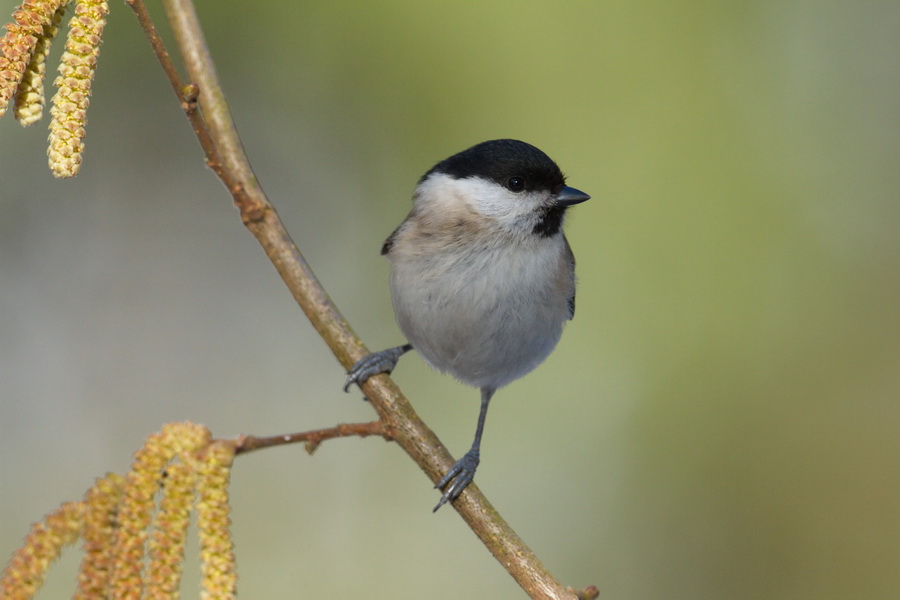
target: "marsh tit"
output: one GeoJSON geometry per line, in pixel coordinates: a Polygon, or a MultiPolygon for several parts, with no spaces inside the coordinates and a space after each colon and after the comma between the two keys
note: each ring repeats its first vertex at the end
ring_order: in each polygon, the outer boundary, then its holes
{"type": "Polygon", "coordinates": [[[418,181],[410,214],[385,241],[381,251],[391,262],[390,286],[396,319],[409,343],[368,355],[351,367],[344,390],[378,373],[392,371],[401,355],[414,348],[433,369],[448,373],[464,383],[480,388],[481,404],[474,441],[469,450],[434,487],[445,491],[435,509],[455,500],[472,480],[480,460],[480,445],[488,404],[497,389],[537,368],[559,342],[564,322],[573,318],[575,307],[575,259],[561,228],[567,207],[589,200],[589,195],[565,185],[565,177],[554,161],[536,147],[517,140],[505,139],[483,142],[439,162],[418,181]]]}

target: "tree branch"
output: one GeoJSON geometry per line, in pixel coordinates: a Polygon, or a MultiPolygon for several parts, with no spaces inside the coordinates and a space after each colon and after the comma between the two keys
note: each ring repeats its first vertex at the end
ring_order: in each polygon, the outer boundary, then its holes
{"type": "MultiPolygon", "coordinates": [[[[212,157],[216,157],[217,152],[203,118],[197,110],[199,87],[195,84],[184,85],[176,68],[170,57],[145,5],[142,0],[126,0],[127,4],[132,8],[153,49],[170,84],[181,102],[182,107],[207,158],[207,164],[212,168],[212,163],[219,164],[218,159],[210,161],[212,157]]],[[[223,174],[218,174],[221,179],[223,174]]]]}
{"type": "Polygon", "coordinates": [[[328,428],[303,432],[266,437],[260,437],[245,435],[240,436],[231,442],[237,455],[260,449],[283,445],[305,442],[305,449],[311,455],[323,441],[341,437],[367,437],[371,435],[379,435],[389,442],[393,439],[384,423],[380,420],[365,423],[341,424],[328,428]]]}
{"type": "MultiPolygon", "coordinates": [[[[191,0],[164,0],[163,4],[190,79],[199,89],[200,119],[193,119],[175,70],[165,67],[168,56],[160,43],[155,42],[142,14],[143,0],[128,0],[133,7],[188,115],[206,154],[207,162],[231,193],[245,225],[256,238],[313,326],[346,370],[368,352],[332,301],[295,245],[261,187],[245,154],[223,93],[191,0]]],[[[578,593],[561,585],[502,518],[473,483],[452,505],[493,555],[531,597],[536,599],[585,598],[596,597],[595,587],[578,593]]],[[[380,418],[383,437],[385,430],[435,483],[455,462],[444,445],[419,417],[396,385],[384,374],[364,382],[363,391],[380,418]]],[[[277,443],[262,442],[261,447],[277,443]]]]}

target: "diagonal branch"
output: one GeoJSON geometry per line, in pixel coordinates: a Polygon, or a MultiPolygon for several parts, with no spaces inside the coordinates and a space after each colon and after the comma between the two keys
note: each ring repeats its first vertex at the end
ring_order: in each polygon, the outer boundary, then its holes
{"type": "MultiPolygon", "coordinates": [[[[245,225],[256,238],[313,326],[346,370],[368,352],[332,301],[295,245],[261,187],[245,154],[221,87],[191,0],[164,0],[163,4],[190,79],[199,89],[200,118],[191,121],[203,146],[207,162],[231,193],[245,225]]],[[[532,598],[552,599],[596,596],[594,587],[578,593],[561,585],[495,510],[475,485],[470,484],[453,506],[494,556],[532,598]]],[[[435,483],[452,466],[453,460],[444,445],[419,417],[396,385],[384,374],[363,383],[363,391],[380,418],[381,425],[435,483]]],[[[148,24],[141,16],[142,0],[128,0],[136,12],[186,111],[191,119],[191,102],[185,102],[183,89],[174,70],[167,68],[164,48],[154,42],[148,24]]]]}

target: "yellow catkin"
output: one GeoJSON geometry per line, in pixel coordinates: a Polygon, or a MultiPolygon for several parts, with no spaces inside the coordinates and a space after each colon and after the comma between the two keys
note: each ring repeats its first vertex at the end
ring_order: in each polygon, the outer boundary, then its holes
{"type": "Polygon", "coordinates": [[[205,600],[218,600],[234,598],[236,594],[236,565],[230,529],[230,520],[227,488],[230,476],[230,470],[234,456],[234,447],[226,442],[218,441],[211,444],[201,458],[202,464],[199,468],[199,476],[197,484],[197,520],[201,549],[202,573],[202,590],[201,597],[205,600]]]}
{"type": "Polygon", "coordinates": [[[209,444],[212,438],[211,433],[205,426],[189,422],[181,422],[166,424],[161,432],[165,437],[166,442],[178,454],[185,457],[189,457],[209,444]]]}
{"type": "Polygon", "coordinates": [[[179,588],[183,570],[184,551],[194,494],[194,483],[195,477],[193,465],[185,462],[176,462],[167,467],[163,493],[155,519],[152,533],[149,542],[149,561],[147,565],[145,599],[175,599],[179,597],[179,588]]]}
{"type": "Polygon", "coordinates": [[[86,493],[84,502],[86,506],[84,518],[83,546],[84,554],[78,574],[78,586],[73,600],[92,600],[109,597],[110,574],[112,567],[111,555],[118,521],[117,513],[122,496],[125,480],[121,475],[111,473],[101,479],[86,493]]]}
{"type": "Polygon", "coordinates": [[[131,470],[127,475],[118,517],[118,525],[113,553],[113,565],[111,582],[112,596],[123,600],[140,598],[142,590],[142,569],[145,543],[154,505],[154,497],[159,487],[165,466],[176,452],[166,445],[163,433],[159,432],[148,437],[143,448],[136,452],[131,470]]]}
{"type": "Polygon", "coordinates": [[[5,113],[9,100],[15,95],[26,69],[31,62],[32,56],[40,38],[44,36],[45,28],[51,25],[54,15],[65,0],[25,0],[12,15],[12,22],[6,25],[7,32],[0,40],[0,117],[5,113]]]}
{"type": "Polygon", "coordinates": [[[50,565],[59,555],[63,547],[77,540],[82,530],[85,506],[83,502],[67,502],[40,522],[35,524],[21,546],[13,555],[0,580],[0,597],[4,600],[24,600],[32,598],[42,584],[46,573],[50,565]]]}
{"type": "Polygon", "coordinates": [[[190,423],[174,423],[165,425],[161,431],[148,437],[143,448],[136,453],[131,470],[127,476],[122,501],[118,515],[118,526],[113,554],[113,573],[111,582],[112,596],[124,600],[141,598],[143,587],[142,567],[145,555],[145,547],[154,507],[154,498],[165,477],[165,468],[176,455],[194,451],[205,446],[211,437],[207,428],[190,423]]]}
{"type": "Polygon", "coordinates": [[[184,551],[184,543],[195,483],[202,482],[204,508],[200,513],[202,547],[209,558],[204,558],[205,589],[229,591],[206,596],[212,598],[232,598],[234,589],[234,560],[228,529],[227,482],[234,451],[232,445],[222,441],[210,446],[211,434],[207,428],[191,423],[172,423],[147,438],[144,446],[136,454],[127,478],[111,473],[96,482],[81,502],[68,502],[33,527],[20,549],[15,552],[0,578],[0,600],[30,600],[42,584],[47,570],[64,546],[83,536],[85,554],[79,573],[75,600],[113,597],[118,599],[177,598],[184,551]],[[165,487],[151,542],[148,584],[145,593],[142,577],[144,550],[154,506],[154,499],[163,481],[165,487]]]}
{"type": "Polygon", "coordinates": [[[24,127],[32,124],[41,118],[45,102],[44,89],[44,81],[46,69],[46,61],[53,40],[57,33],[66,8],[65,4],[54,12],[50,23],[44,27],[43,32],[36,44],[30,61],[24,73],[15,95],[14,117],[24,127]]]}
{"type": "Polygon", "coordinates": [[[82,161],[87,111],[92,81],[96,70],[97,58],[108,11],[106,0],[80,0],[75,7],[75,13],[70,21],[66,47],[59,65],[59,74],[54,83],[57,88],[52,107],[48,152],[49,165],[55,177],[71,177],[76,175],[82,161]]]}
{"type": "Polygon", "coordinates": [[[179,462],[171,462],[166,470],[166,476],[163,481],[163,494],[154,522],[149,544],[149,560],[146,573],[145,599],[174,599],[179,597],[179,587],[183,570],[184,550],[190,518],[190,511],[194,502],[194,491],[199,463],[194,456],[210,443],[211,433],[206,427],[186,422],[166,425],[163,432],[169,444],[178,454],[179,462]]]}

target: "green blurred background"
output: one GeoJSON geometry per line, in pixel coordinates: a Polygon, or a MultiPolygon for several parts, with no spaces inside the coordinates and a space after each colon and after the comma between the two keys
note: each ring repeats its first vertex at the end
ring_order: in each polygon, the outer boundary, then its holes
{"type": "MultiPolygon", "coordinates": [[[[597,585],[606,599],[900,598],[900,378],[900,2],[415,2],[201,2],[197,4],[240,131],[261,180],[299,246],[348,319],[373,349],[398,343],[379,244],[405,215],[416,179],[436,161],[483,139],[514,136],[543,148],[592,199],[569,213],[568,234],[579,261],[578,313],[554,354],[534,373],[498,392],[489,418],[478,479],[481,488],[559,578],[571,586],[597,585]]],[[[0,124],[0,554],[9,555],[33,521],[65,499],[78,498],[97,475],[127,469],[132,451],[165,422],[189,419],[205,423],[219,436],[281,433],[371,418],[357,391],[341,394],[342,372],[301,314],[212,175],[129,9],[116,0],[111,13],[90,112],[85,163],[76,181],[54,181],[45,165],[45,120],[24,131],[8,115],[0,124]]],[[[311,459],[299,447],[268,450],[238,459],[231,486],[242,597],[521,598],[521,591],[450,509],[430,514],[438,494],[400,449],[375,439],[326,442],[311,459]]],[[[394,375],[421,414],[457,455],[469,446],[477,412],[477,393],[407,357],[394,375]]],[[[50,577],[42,599],[70,596],[78,557],[72,550],[50,577]]],[[[184,597],[195,597],[197,580],[191,566],[184,597]]]]}

